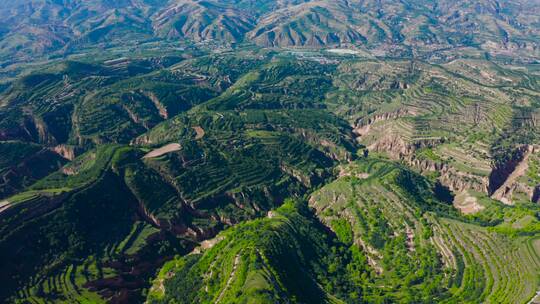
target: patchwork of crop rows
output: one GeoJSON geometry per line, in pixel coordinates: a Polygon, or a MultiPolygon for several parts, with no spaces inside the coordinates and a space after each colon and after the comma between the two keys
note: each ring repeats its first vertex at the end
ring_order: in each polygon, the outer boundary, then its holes
{"type": "Polygon", "coordinates": [[[90,258],[81,264],[75,263],[71,264],[66,267],[56,271],[54,275],[50,275],[43,278],[35,277],[31,279],[29,286],[24,288],[17,293],[18,299],[24,299],[24,303],[40,304],[61,302],[76,303],[105,303],[97,293],[90,291],[83,286],[87,283],[97,279],[105,278],[114,274],[110,269],[99,267],[94,260],[90,258]]]}
{"type": "Polygon", "coordinates": [[[451,284],[451,288],[454,292],[451,298],[442,303],[482,302],[487,303],[524,303],[533,297],[536,291],[540,261],[536,252],[531,250],[527,245],[529,241],[525,238],[513,239],[471,224],[466,224],[458,221],[442,219],[438,226],[436,235],[445,241],[447,248],[452,248],[453,258],[457,261],[455,270],[456,278],[451,284]]]}
{"type": "MultiPolygon", "coordinates": [[[[338,234],[342,229],[332,224],[345,218],[351,225],[356,245],[360,247],[368,257],[369,264],[374,271],[380,275],[377,281],[386,286],[394,286],[394,292],[399,285],[392,280],[395,267],[384,255],[397,242],[401,248],[410,251],[402,257],[395,248],[391,258],[405,261],[411,257],[423,260],[430,260],[430,248],[436,248],[435,259],[440,261],[438,273],[444,274],[444,278],[435,276],[426,280],[435,280],[447,290],[436,302],[441,303],[524,303],[531,299],[537,291],[540,262],[536,240],[523,237],[512,238],[479,226],[439,216],[430,211],[420,216],[420,210],[433,210],[439,214],[454,214],[449,209],[424,196],[427,190],[422,188],[422,179],[415,180],[416,190],[407,182],[408,176],[398,167],[377,161],[369,162],[351,171],[352,177],[343,177],[317,191],[310,201],[322,220],[338,234]],[[360,179],[353,177],[362,171],[360,179]]],[[[412,272],[420,271],[410,264],[407,269],[412,272]]],[[[394,295],[399,299],[400,293],[394,295]]]]}

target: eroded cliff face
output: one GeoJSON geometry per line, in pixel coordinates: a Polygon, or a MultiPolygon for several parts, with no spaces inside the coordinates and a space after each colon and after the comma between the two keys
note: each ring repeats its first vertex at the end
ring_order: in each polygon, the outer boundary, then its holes
{"type": "Polygon", "coordinates": [[[401,161],[423,173],[435,172],[439,173],[439,181],[451,190],[457,192],[468,190],[473,190],[487,193],[488,189],[489,181],[487,177],[460,171],[456,168],[442,161],[437,161],[426,159],[419,159],[415,154],[419,149],[435,147],[445,142],[445,138],[436,138],[417,140],[409,143],[398,134],[389,133],[369,146],[367,150],[375,152],[383,152],[393,159],[401,161]]]}
{"type": "Polygon", "coordinates": [[[353,131],[357,136],[363,136],[367,134],[370,130],[372,125],[377,122],[386,120],[395,119],[407,116],[412,116],[416,115],[415,111],[408,109],[399,109],[395,111],[379,114],[367,118],[359,119],[354,126],[353,131]]]}
{"type": "Polygon", "coordinates": [[[480,192],[487,193],[488,182],[486,177],[481,177],[474,175],[458,171],[452,167],[450,170],[444,171],[439,179],[440,182],[451,190],[456,192],[460,192],[468,190],[474,190],[480,192]]]}
{"type": "Polygon", "coordinates": [[[501,188],[508,178],[516,169],[520,164],[523,165],[524,161],[530,155],[529,147],[524,145],[516,149],[515,153],[506,161],[495,165],[489,177],[490,181],[490,185],[489,190],[490,194],[494,194],[497,190],[501,188]]]}
{"type": "Polygon", "coordinates": [[[430,148],[445,143],[445,138],[433,138],[419,139],[410,141],[406,141],[403,137],[398,134],[392,133],[388,133],[368,147],[369,151],[384,152],[397,159],[411,161],[411,165],[414,158],[413,155],[417,150],[424,148],[430,148]]]}
{"type": "Polygon", "coordinates": [[[527,174],[529,167],[529,160],[532,155],[540,152],[540,146],[534,145],[524,145],[519,147],[510,159],[494,168],[490,176],[490,182],[489,193],[493,199],[495,199],[507,204],[511,205],[515,203],[514,197],[520,194],[526,196],[532,202],[538,202],[538,197],[537,190],[539,185],[533,186],[529,185],[521,180],[522,177],[527,174]]]}
{"type": "Polygon", "coordinates": [[[64,145],[66,144],[61,144],[51,148],[51,150],[64,158],[68,160],[73,161],[80,152],[78,148],[74,146],[64,145]]]}
{"type": "Polygon", "coordinates": [[[434,160],[418,157],[417,151],[424,148],[432,148],[445,143],[445,138],[436,138],[414,139],[405,138],[400,132],[386,131],[379,126],[377,130],[373,128],[373,124],[386,120],[395,120],[410,115],[411,111],[403,110],[398,111],[381,114],[358,121],[354,128],[354,134],[358,136],[357,141],[362,142],[363,138],[374,137],[371,132],[376,132],[383,135],[370,142],[367,148],[370,152],[384,153],[393,159],[401,161],[423,173],[437,172],[439,175],[438,179],[441,184],[458,193],[468,190],[472,190],[488,194],[493,198],[507,204],[514,204],[517,199],[538,202],[540,198],[539,189],[540,185],[531,185],[523,182],[522,178],[528,171],[528,163],[530,155],[540,152],[540,145],[526,145],[519,147],[509,160],[494,167],[489,176],[467,172],[443,160],[434,160]]]}
{"type": "Polygon", "coordinates": [[[164,119],[168,119],[169,118],[169,114],[167,108],[159,99],[153,92],[141,92],[150,99],[158,111],[160,116],[164,119]]]}
{"type": "Polygon", "coordinates": [[[418,159],[415,154],[418,149],[435,146],[443,142],[439,140],[432,140],[410,143],[407,142],[397,135],[389,134],[367,148],[371,151],[380,152],[384,152],[393,159],[400,160],[423,173],[436,172],[440,175],[438,179],[444,186],[455,192],[460,192],[468,190],[472,190],[488,194],[494,199],[500,201],[505,204],[512,205],[519,199],[517,197],[525,198],[529,201],[534,202],[539,202],[540,198],[539,190],[540,185],[532,186],[523,181],[522,178],[527,174],[529,167],[528,162],[531,155],[540,152],[540,148],[531,145],[520,147],[517,157],[511,159],[507,162],[499,166],[494,168],[489,177],[474,174],[462,171],[446,162],[423,159],[418,159]]]}

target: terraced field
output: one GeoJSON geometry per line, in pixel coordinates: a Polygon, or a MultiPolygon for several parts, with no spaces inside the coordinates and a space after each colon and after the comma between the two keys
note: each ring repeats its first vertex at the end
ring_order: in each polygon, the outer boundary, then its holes
{"type": "Polygon", "coordinates": [[[475,142],[463,148],[455,145],[447,145],[438,147],[436,151],[440,158],[448,161],[460,171],[477,175],[478,176],[489,176],[492,169],[489,160],[490,157],[486,150],[480,150],[481,143],[475,142]]]}
{"type": "MultiPolygon", "coordinates": [[[[316,281],[324,274],[328,275],[327,269],[329,261],[337,257],[324,258],[322,255],[333,243],[317,225],[307,216],[306,209],[295,205],[293,202],[288,202],[277,210],[270,213],[268,217],[241,224],[220,234],[214,246],[206,249],[202,254],[195,253],[169,262],[162,268],[149,293],[148,303],[166,303],[170,301],[181,303],[199,302],[204,303],[227,303],[235,301],[254,301],[258,303],[273,303],[285,301],[289,298],[312,302],[320,302],[325,299],[334,302],[338,302],[337,298],[325,292],[323,285],[319,285],[316,281]],[[315,272],[321,276],[315,277],[315,272]]],[[[332,278],[328,277],[325,281],[332,282],[332,278]]]]}
{"type": "MultiPolygon", "coordinates": [[[[130,279],[130,275],[125,268],[131,267],[140,268],[135,264],[121,265],[126,258],[135,258],[147,249],[148,244],[152,243],[151,238],[159,235],[159,230],[144,222],[135,222],[130,233],[126,235],[125,239],[116,243],[111,243],[104,247],[104,251],[98,255],[59,264],[48,272],[31,277],[26,285],[18,291],[15,302],[28,303],[98,303],[106,303],[106,298],[110,297],[110,291],[103,288],[109,284],[126,284],[125,279],[129,284],[136,285],[141,283],[136,280],[130,279]]],[[[120,292],[127,294],[132,292],[125,288],[120,292]]]]}
{"type": "Polygon", "coordinates": [[[521,238],[513,239],[488,230],[484,228],[453,220],[442,219],[437,225],[435,236],[443,240],[447,248],[451,248],[457,265],[455,269],[456,279],[452,282],[453,296],[442,303],[476,302],[489,303],[524,303],[533,298],[538,288],[538,273],[540,265],[536,249],[532,250],[528,244],[535,239],[521,238]]]}
{"type": "Polygon", "coordinates": [[[26,287],[18,292],[18,297],[25,300],[26,303],[38,304],[55,302],[88,303],[105,303],[100,295],[83,287],[88,283],[98,279],[110,277],[114,275],[112,269],[104,268],[98,268],[95,263],[91,259],[82,264],[70,264],[67,268],[59,270],[55,275],[50,275],[43,279],[35,278],[31,279],[30,284],[31,288],[26,287]]]}
{"type": "Polygon", "coordinates": [[[525,303],[538,289],[538,244],[540,207],[534,203],[540,198],[539,155],[536,151],[540,89],[537,68],[525,62],[505,64],[484,57],[446,62],[365,57],[364,51],[344,54],[314,50],[279,50],[240,45],[233,51],[195,44],[167,59],[137,53],[131,57],[99,56],[79,62],[55,60],[1,88],[0,104],[0,278],[7,283],[0,290],[0,301],[28,303],[93,302],[138,303],[149,294],[148,302],[226,303],[248,301],[319,303],[525,303]],[[152,288],[148,285],[157,270],[167,261],[152,288]]]}
{"type": "MultiPolygon", "coordinates": [[[[12,284],[28,291],[13,295],[11,299],[25,302],[29,296],[32,301],[48,300],[52,302],[78,298],[75,302],[83,302],[88,292],[106,301],[121,299],[139,300],[149,274],[166,259],[192,248],[194,243],[212,236],[228,226],[260,215],[282,203],[286,197],[303,195],[308,188],[321,183],[332,175],[329,170],[335,162],[351,156],[354,145],[350,136],[350,127],[342,120],[319,110],[291,112],[269,110],[234,113],[230,111],[199,113],[195,112],[179,116],[157,127],[131,146],[113,145],[101,145],[76,158],[60,170],[34,184],[28,192],[18,195],[17,203],[10,197],[10,212],[21,216],[3,218],[5,228],[20,226],[33,232],[24,235],[29,239],[47,238],[59,243],[68,232],[78,237],[71,240],[70,247],[46,247],[48,255],[35,259],[21,272],[12,265],[6,276],[18,272],[20,279],[12,284]],[[113,270],[84,280],[75,280],[77,293],[61,280],[72,264],[83,264],[93,255],[96,267],[113,270]],[[154,148],[148,142],[161,147],[161,141],[178,143],[181,149],[153,157],[143,157],[154,148]],[[106,240],[101,239],[84,227],[95,225],[111,230],[106,240]],[[50,205],[50,209],[35,213],[27,211],[32,204],[50,205]],[[192,126],[199,126],[205,130],[204,138],[195,139],[197,135],[192,126]],[[113,212],[101,212],[103,207],[111,204],[118,208],[113,212]],[[70,227],[67,217],[75,217],[80,226],[70,227]],[[114,184],[117,192],[104,191],[103,188],[114,184]],[[66,186],[65,191],[53,192],[60,185],[66,186]],[[35,295],[32,291],[42,289],[43,293],[35,295]],[[30,270],[36,268],[41,269],[38,275],[30,270]],[[50,227],[55,223],[60,223],[62,228],[50,227]],[[167,137],[161,137],[163,129],[167,131],[167,137]],[[27,217],[38,221],[23,221],[27,217]],[[321,121],[311,119],[320,115],[321,121]],[[115,221],[108,220],[113,216],[117,217],[115,221]],[[43,197],[47,190],[51,195],[43,197]],[[50,269],[44,265],[56,265],[50,269]],[[121,202],[122,206],[111,202],[121,202]]],[[[5,247],[19,236],[14,229],[9,236],[1,241],[5,247]]],[[[17,260],[16,255],[9,255],[5,261],[17,260]]]]}
{"type": "MultiPolygon", "coordinates": [[[[398,300],[403,295],[396,291],[403,287],[401,281],[395,277],[395,264],[383,255],[397,243],[405,254],[401,257],[398,252],[393,251],[393,259],[409,260],[406,273],[400,271],[400,275],[408,277],[407,273],[427,273],[420,265],[415,265],[413,261],[434,259],[440,261],[431,279],[446,290],[439,295],[437,303],[525,303],[535,295],[539,285],[538,276],[540,264],[535,237],[510,237],[487,228],[457,220],[453,211],[443,204],[429,198],[429,189],[422,192],[416,192],[407,187],[401,169],[397,166],[379,161],[372,161],[367,164],[355,165],[349,170],[350,176],[343,177],[317,191],[310,200],[310,205],[314,207],[320,219],[340,236],[340,228],[334,224],[345,219],[351,227],[354,243],[361,248],[368,258],[368,263],[376,274],[375,281],[393,291],[398,300]],[[445,274],[440,278],[436,273],[445,274]]],[[[417,179],[414,184],[418,185],[421,179],[417,179]]]]}
{"type": "Polygon", "coordinates": [[[152,303],[165,303],[169,301],[211,303],[250,299],[263,303],[282,302],[285,298],[316,303],[378,302],[451,303],[525,303],[536,294],[540,262],[536,237],[511,237],[474,224],[468,223],[448,205],[436,199],[429,181],[401,166],[390,162],[371,159],[350,164],[342,177],[316,191],[310,198],[309,205],[314,208],[312,213],[300,202],[288,202],[276,210],[269,212],[266,218],[241,224],[225,231],[203,248],[166,264],[161,270],[150,291],[148,301],[152,303]]]}

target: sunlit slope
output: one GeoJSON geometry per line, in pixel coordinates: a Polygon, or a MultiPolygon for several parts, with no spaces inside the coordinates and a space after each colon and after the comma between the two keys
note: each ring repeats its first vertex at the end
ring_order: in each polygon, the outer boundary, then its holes
{"type": "Polygon", "coordinates": [[[324,187],[312,196],[310,203],[317,211],[318,216],[338,234],[346,227],[351,240],[360,247],[368,258],[375,286],[380,286],[397,301],[410,301],[408,297],[417,287],[419,291],[436,291],[439,303],[525,303],[535,295],[538,285],[538,254],[528,236],[514,237],[499,233],[496,229],[483,227],[457,215],[455,211],[434,198],[444,193],[432,193],[426,180],[402,167],[382,161],[370,161],[348,169],[346,176],[324,187]],[[425,268],[430,260],[441,268],[430,275],[425,268]]]}
{"type": "Polygon", "coordinates": [[[189,255],[176,258],[161,269],[149,293],[148,302],[155,303],[174,301],[181,303],[199,302],[204,303],[249,303],[253,302],[272,303],[299,302],[322,303],[394,302],[405,303],[525,303],[534,296],[537,288],[538,257],[534,241],[524,237],[512,238],[475,224],[467,223],[449,205],[437,198],[440,194],[433,191],[433,185],[422,177],[400,166],[384,161],[371,160],[348,167],[339,179],[323,187],[310,197],[309,205],[315,209],[307,209],[304,203],[289,203],[267,214],[266,218],[241,224],[225,231],[189,255]]]}
{"type": "Polygon", "coordinates": [[[146,283],[144,279],[171,254],[183,254],[197,242],[210,238],[225,227],[262,215],[281,204],[286,197],[303,195],[309,188],[320,184],[331,177],[330,169],[337,160],[351,158],[353,144],[350,135],[350,127],[337,118],[319,111],[306,112],[249,111],[240,113],[227,112],[191,114],[178,117],[157,127],[140,139],[140,146],[102,145],[79,156],[56,172],[41,180],[17,195],[7,197],[0,213],[4,235],[0,242],[7,249],[3,251],[6,277],[17,277],[3,291],[22,290],[12,298],[42,300],[53,297],[58,301],[69,299],[79,303],[86,297],[98,297],[108,301],[124,296],[136,300],[146,283]],[[96,272],[82,279],[79,267],[96,267],[96,272]],[[134,281],[130,267],[139,274],[134,281]],[[66,276],[74,277],[69,283],[56,283],[67,280],[66,276]],[[173,149],[162,149],[176,142],[173,149]],[[40,243],[29,251],[29,244],[40,243]],[[15,267],[20,261],[27,261],[20,267],[15,267]],[[50,241],[40,244],[42,238],[50,241]],[[313,117],[322,117],[314,122],[313,117]]]}

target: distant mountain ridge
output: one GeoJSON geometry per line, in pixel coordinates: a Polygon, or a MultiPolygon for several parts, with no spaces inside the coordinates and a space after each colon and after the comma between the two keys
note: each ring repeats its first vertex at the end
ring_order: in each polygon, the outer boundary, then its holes
{"type": "Polygon", "coordinates": [[[341,0],[112,0],[14,0],[0,8],[0,265],[0,303],[382,303],[531,303],[540,299],[540,74],[538,47],[538,2],[513,1],[341,0]]]}
{"type": "Polygon", "coordinates": [[[486,0],[464,1],[454,1],[340,0],[335,1],[321,0],[174,0],[165,1],[145,0],[122,0],[118,1],[100,0],[81,1],[77,0],[17,0],[4,4],[0,11],[0,59],[16,56],[22,58],[49,53],[53,51],[63,53],[101,43],[105,45],[159,39],[179,41],[231,43],[248,42],[270,47],[317,47],[351,45],[369,49],[383,49],[404,48],[413,51],[429,51],[467,46],[477,47],[481,50],[499,52],[511,52],[524,51],[528,56],[537,57],[540,43],[540,3],[536,1],[490,1],[486,0]]]}

